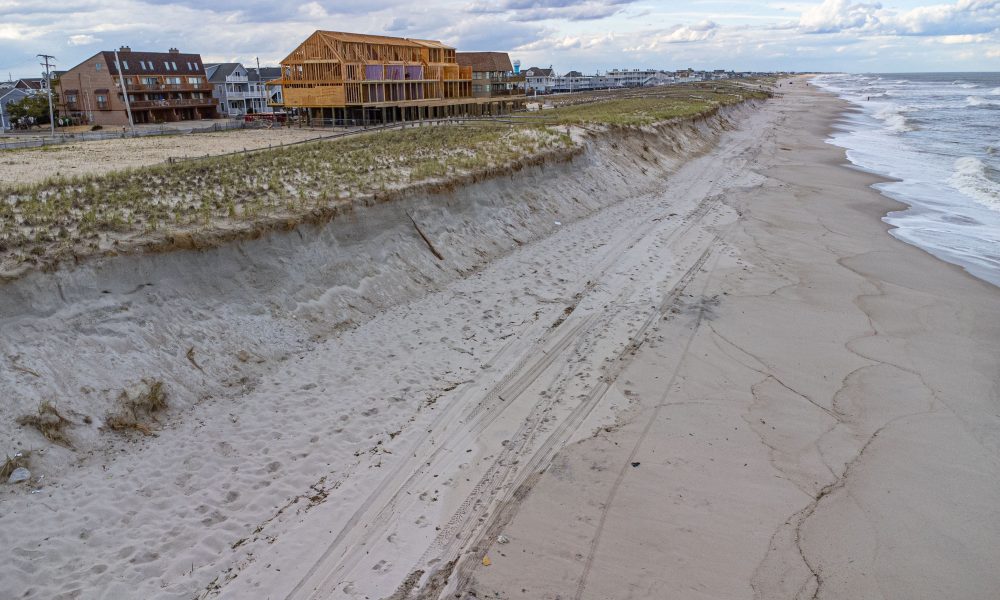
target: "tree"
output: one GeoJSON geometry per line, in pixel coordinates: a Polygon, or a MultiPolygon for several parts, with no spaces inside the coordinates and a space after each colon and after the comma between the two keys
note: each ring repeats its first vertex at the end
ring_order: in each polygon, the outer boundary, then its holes
{"type": "MultiPolygon", "coordinates": [[[[8,114],[12,120],[18,120],[25,117],[34,117],[36,124],[49,124],[49,112],[47,95],[42,94],[35,95],[26,97],[18,102],[12,102],[7,105],[8,114]]],[[[55,95],[53,95],[53,106],[56,102],[55,95]]]]}

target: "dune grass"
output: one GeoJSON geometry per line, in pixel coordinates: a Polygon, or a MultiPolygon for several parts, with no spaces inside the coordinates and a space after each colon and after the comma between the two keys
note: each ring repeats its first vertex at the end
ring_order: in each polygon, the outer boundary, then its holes
{"type": "Polygon", "coordinates": [[[516,127],[501,122],[409,128],[234,155],[212,157],[75,178],[53,178],[37,184],[0,187],[0,271],[51,264],[66,258],[114,250],[119,243],[167,234],[206,232],[216,227],[240,231],[271,219],[298,218],[318,209],[328,209],[353,199],[370,197],[418,183],[447,180],[466,174],[506,168],[537,154],[571,148],[573,143],[564,126],[591,124],[622,127],[644,126],[673,119],[703,116],[723,106],[769,95],[752,83],[715,82],[567,96],[560,100],[567,104],[541,114],[547,126],[516,127]]]}
{"type": "Polygon", "coordinates": [[[630,96],[589,102],[559,107],[545,112],[546,120],[564,124],[592,124],[625,127],[646,126],[673,119],[692,118],[709,114],[720,107],[736,104],[751,99],[762,99],[769,96],[768,92],[743,85],[721,81],[686,85],[666,86],[642,93],[637,92],[630,96]]]}
{"type": "Polygon", "coordinates": [[[214,223],[251,223],[270,216],[303,213],[348,199],[379,193],[413,184],[507,165],[542,151],[568,147],[572,144],[566,134],[547,130],[513,129],[508,125],[486,123],[461,126],[422,127],[313,143],[246,154],[217,157],[70,179],[56,179],[6,190],[0,202],[0,253],[16,249],[24,261],[57,247],[98,249],[107,238],[154,232],[164,227],[174,230],[193,230],[214,223]]]}

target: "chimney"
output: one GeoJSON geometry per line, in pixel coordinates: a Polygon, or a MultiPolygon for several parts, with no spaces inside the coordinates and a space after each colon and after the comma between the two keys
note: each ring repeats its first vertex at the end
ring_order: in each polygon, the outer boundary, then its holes
{"type": "Polygon", "coordinates": [[[123,45],[123,46],[120,47],[119,52],[122,53],[131,52],[131,48],[128,46],[123,45]]]}
{"type": "Polygon", "coordinates": [[[169,51],[170,54],[179,54],[179,50],[176,48],[170,48],[169,51]]]}

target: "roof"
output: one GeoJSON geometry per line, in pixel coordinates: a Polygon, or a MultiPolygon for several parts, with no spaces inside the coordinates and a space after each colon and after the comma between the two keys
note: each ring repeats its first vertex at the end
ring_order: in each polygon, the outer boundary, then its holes
{"type": "Polygon", "coordinates": [[[584,77],[584,76],[581,72],[573,70],[565,74],[565,77],[576,77],[574,78],[584,77]]]}
{"type": "Polygon", "coordinates": [[[427,40],[375,35],[361,34],[321,30],[314,33],[321,33],[334,38],[345,42],[366,43],[413,46],[414,45],[432,48],[452,49],[452,47],[435,40],[427,40]]]}
{"type": "Polygon", "coordinates": [[[280,67],[262,67],[259,69],[260,75],[257,74],[258,69],[254,68],[248,68],[247,70],[250,80],[255,81],[263,80],[264,81],[269,81],[275,79],[280,79],[282,73],[280,67]]]}
{"type": "Polygon", "coordinates": [[[536,76],[553,76],[554,74],[552,68],[544,68],[532,67],[522,72],[532,72],[536,76]]]}
{"type": "Polygon", "coordinates": [[[238,68],[242,67],[241,63],[216,63],[205,65],[205,68],[208,80],[213,83],[224,83],[229,76],[238,68]]]}
{"type": "Polygon", "coordinates": [[[8,88],[10,89],[0,90],[0,105],[5,105],[10,102],[15,102],[27,97],[34,95],[30,92],[22,89],[14,88],[8,88]]]}
{"type": "Polygon", "coordinates": [[[16,80],[14,87],[22,89],[29,89],[38,90],[42,89],[42,78],[23,78],[16,80]]]}
{"type": "MultiPolygon", "coordinates": [[[[205,73],[200,54],[173,52],[147,52],[127,50],[119,52],[119,58],[122,62],[123,73],[136,75],[165,73],[181,75],[204,75],[205,73]],[[178,68],[167,70],[163,64],[168,61],[175,64],[178,68]],[[152,68],[142,69],[142,62],[152,63],[152,68]]],[[[115,76],[118,72],[115,65],[114,51],[102,51],[98,55],[103,57],[111,74],[115,76]]]]}
{"type": "Polygon", "coordinates": [[[509,55],[505,52],[457,52],[456,57],[457,63],[463,67],[471,67],[474,72],[494,72],[498,71],[505,72],[513,71],[513,67],[510,60],[509,55]]]}

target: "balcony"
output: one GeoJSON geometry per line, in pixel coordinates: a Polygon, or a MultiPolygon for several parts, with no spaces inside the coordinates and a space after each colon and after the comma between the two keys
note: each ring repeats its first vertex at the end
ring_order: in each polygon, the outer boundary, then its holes
{"type": "Polygon", "coordinates": [[[206,81],[199,84],[182,83],[180,84],[145,84],[127,83],[126,86],[129,92],[143,92],[166,91],[211,91],[212,85],[206,81]]]}
{"type": "Polygon", "coordinates": [[[213,98],[194,98],[192,99],[147,100],[135,101],[130,102],[132,109],[145,109],[149,108],[160,109],[214,105],[217,101],[213,98]]]}

